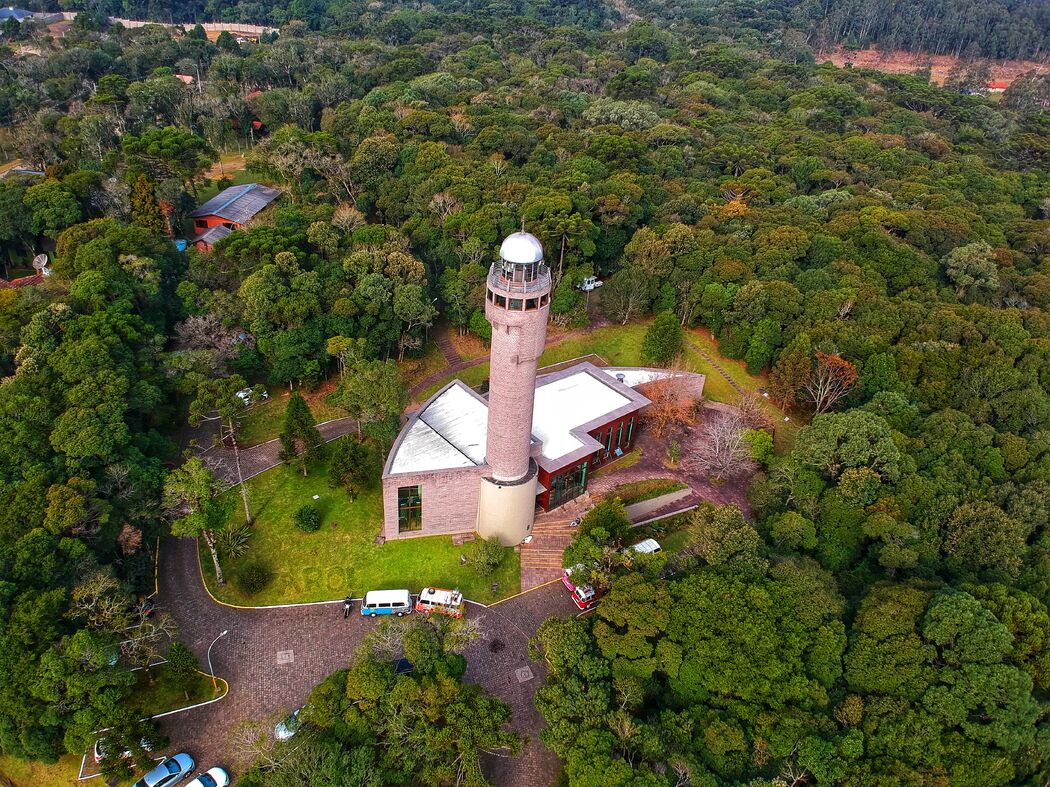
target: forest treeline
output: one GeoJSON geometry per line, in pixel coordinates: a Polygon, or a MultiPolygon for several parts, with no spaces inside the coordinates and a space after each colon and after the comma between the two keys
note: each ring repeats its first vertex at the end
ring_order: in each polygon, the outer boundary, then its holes
{"type": "MultiPolygon", "coordinates": [[[[589,324],[581,278],[602,275],[601,310],[616,324],[660,314],[659,324],[706,328],[726,355],[769,377],[769,391],[803,427],[794,446],[758,454],[749,512],[704,509],[691,523],[686,557],[617,577],[596,616],[544,627],[535,648],[552,672],[537,702],[549,722],[544,742],[565,760],[569,784],[864,783],[1044,783],[1050,774],[1050,316],[1050,124],[1047,77],[1021,77],[998,99],[934,88],[924,78],[821,66],[744,43],[699,44],[644,21],[613,31],[564,18],[589,8],[549,5],[550,21],[535,17],[490,31],[461,9],[401,10],[373,32],[348,35],[292,23],[260,44],[153,29],[103,28],[85,15],[61,41],[27,31],[23,53],[0,48],[2,145],[42,173],[0,180],[0,252],[13,272],[46,247],[54,264],[46,283],[0,293],[0,749],[10,756],[49,761],[85,749],[103,726],[131,747],[150,733],[131,704],[131,667],[153,658],[168,632],[138,604],[152,586],[151,546],[177,522],[222,533],[226,518],[197,503],[176,446],[187,416],[235,418],[241,384],[317,386],[351,364],[384,366],[420,351],[437,316],[484,337],[484,276],[502,237],[522,226],[542,239],[557,282],[551,313],[559,327],[589,324]],[[177,251],[172,238],[193,236],[187,213],[221,185],[212,166],[243,152],[248,170],[235,176],[276,185],[284,193],[271,209],[206,252],[177,251]],[[840,372],[838,396],[813,394],[813,378],[827,368],[840,372]]],[[[383,696],[387,663],[364,670],[376,705],[344,725],[344,706],[366,696],[353,674],[325,683],[332,700],[315,739],[327,769],[353,758],[375,785],[413,774],[433,784],[452,782],[447,761],[388,755],[376,708],[412,706],[383,696]]],[[[460,662],[402,683],[406,692],[439,689],[469,707],[484,699],[459,684],[460,662]]],[[[447,656],[424,632],[435,666],[447,656]]],[[[502,725],[502,707],[483,717],[502,725]]]]}
{"type": "Polygon", "coordinates": [[[778,0],[760,3],[735,0],[638,0],[626,4],[601,1],[560,2],[556,0],[470,0],[466,2],[435,1],[424,5],[356,0],[292,0],[289,4],[252,0],[192,0],[175,4],[144,0],[63,0],[55,7],[53,0],[30,0],[25,7],[42,9],[85,10],[109,16],[168,22],[231,21],[278,25],[300,19],[315,29],[337,30],[344,34],[386,38],[439,25],[446,29],[452,17],[458,17],[471,29],[499,32],[510,19],[537,21],[547,25],[606,30],[643,20],[674,31],[693,44],[719,41],[727,37],[748,41],[791,57],[825,51],[837,45],[879,48],[929,54],[947,54],[971,59],[975,57],[1044,60],[1050,47],[1050,6],[1041,0],[932,0],[778,0]]]}

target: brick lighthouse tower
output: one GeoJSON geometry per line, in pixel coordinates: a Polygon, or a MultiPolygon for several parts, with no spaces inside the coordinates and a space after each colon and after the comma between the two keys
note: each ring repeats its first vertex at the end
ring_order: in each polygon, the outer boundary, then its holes
{"type": "Polygon", "coordinates": [[[505,545],[519,543],[532,526],[537,495],[537,465],[531,458],[532,429],[537,361],[544,348],[551,289],[551,274],[543,259],[543,249],[538,239],[527,232],[517,232],[505,238],[500,249],[500,260],[492,265],[488,275],[485,314],[492,326],[486,456],[491,475],[482,479],[478,507],[478,531],[484,538],[497,538],[505,545]]]}

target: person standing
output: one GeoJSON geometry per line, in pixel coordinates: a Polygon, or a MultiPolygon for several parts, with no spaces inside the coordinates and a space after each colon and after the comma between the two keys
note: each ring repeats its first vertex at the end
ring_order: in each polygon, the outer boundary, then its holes
{"type": "Polygon", "coordinates": [[[344,600],[343,607],[343,616],[346,620],[350,615],[352,607],[352,596],[348,595],[344,600]]]}

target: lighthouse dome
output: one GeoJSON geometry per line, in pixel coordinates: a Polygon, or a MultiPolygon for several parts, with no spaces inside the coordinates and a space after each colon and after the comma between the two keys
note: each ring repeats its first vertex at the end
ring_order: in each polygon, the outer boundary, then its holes
{"type": "Polygon", "coordinates": [[[531,264],[541,262],[544,255],[541,243],[534,235],[523,231],[511,234],[504,240],[500,248],[499,255],[506,262],[514,264],[531,264]]]}

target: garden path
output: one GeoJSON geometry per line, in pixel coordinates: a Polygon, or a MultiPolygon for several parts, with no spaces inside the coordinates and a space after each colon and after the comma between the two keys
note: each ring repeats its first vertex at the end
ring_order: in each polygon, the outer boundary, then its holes
{"type": "MultiPolygon", "coordinates": [[[[230,768],[230,735],[243,721],[278,719],[304,703],[314,685],[348,663],[356,646],[376,623],[355,613],[344,620],[340,602],[273,608],[236,608],[217,603],[202,584],[196,541],[189,539],[165,538],[159,560],[159,607],[170,612],[180,627],[179,637],[196,655],[206,671],[208,646],[214,641],[211,657],[215,673],[229,682],[229,693],[221,701],[161,719],[161,729],[171,740],[169,752],[188,751],[202,769],[218,764],[230,768]],[[224,630],[230,633],[215,641],[224,630]]],[[[555,784],[560,764],[538,739],[542,723],[532,697],[545,678],[544,665],[528,659],[527,641],[549,616],[569,617],[577,612],[560,584],[553,584],[488,607],[472,604],[466,614],[479,620],[485,637],[465,651],[468,664],[466,680],[479,684],[513,708],[513,727],[529,740],[518,757],[484,757],[483,769],[492,784],[533,787],[555,784]]]]}

